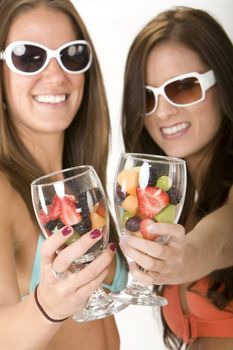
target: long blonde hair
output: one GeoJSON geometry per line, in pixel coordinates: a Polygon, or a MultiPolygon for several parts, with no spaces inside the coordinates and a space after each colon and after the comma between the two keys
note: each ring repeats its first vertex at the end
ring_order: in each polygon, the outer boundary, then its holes
{"type": "MultiPolygon", "coordinates": [[[[91,67],[85,74],[85,85],[83,99],[80,107],[75,116],[73,121],[65,132],[65,138],[63,156],[63,166],[66,167],[81,164],[90,164],[94,166],[104,185],[106,180],[106,171],[110,130],[110,125],[108,109],[104,87],[99,65],[95,50],[87,30],[77,11],[70,1],[66,0],[19,0],[15,1],[0,1],[0,50],[4,50],[7,37],[12,21],[20,14],[26,11],[30,11],[41,6],[65,13],[70,19],[77,34],[77,38],[86,40],[90,43],[93,54],[93,59],[91,67]]],[[[4,93],[3,75],[0,74],[1,83],[0,84],[0,168],[8,177],[12,185],[21,195],[34,218],[31,202],[30,187],[31,181],[39,176],[43,175],[43,171],[30,152],[24,145],[17,132],[5,102],[4,93]]],[[[2,72],[2,67],[4,63],[0,60],[0,69],[2,72]]]]}

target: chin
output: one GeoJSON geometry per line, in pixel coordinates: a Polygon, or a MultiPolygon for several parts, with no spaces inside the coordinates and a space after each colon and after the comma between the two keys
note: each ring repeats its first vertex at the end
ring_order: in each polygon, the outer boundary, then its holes
{"type": "Polygon", "coordinates": [[[181,158],[185,158],[187,156],[187,152],[184,152],[184,150],[173,150],[169,151],[164,150],[165,154],[170,157],[181,158]]]}

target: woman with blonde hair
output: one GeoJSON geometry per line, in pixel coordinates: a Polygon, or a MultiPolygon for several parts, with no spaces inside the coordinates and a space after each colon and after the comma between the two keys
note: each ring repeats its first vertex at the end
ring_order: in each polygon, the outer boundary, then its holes
{"type": "Polygon", "coordinates": [[[119,337],[114,318],[110,317],[87,323],[75,323],[70,316],[81,311],[88,298],[104,279],[105,286],[111,290],[119,290],[126,282],[127,274],[122,257],[115,249],[118,244],[116,232],[111,224],[110,243],[106,251],[81,271],[74,274],[68,273],[61,279],[62,273],[73,261],[73,256],[79,257],[101,238],[101,230],[89,231],[77,241],[66,248],[61,255],[55,253],[72,234],[72,229],[66,226],[60,229],[59,233],[50,237],[46,241],[41,243],[40,230],[33,211],[30,190],[30,184],[34,179],[51,172],[78,165],[89,164],[94,166],[104,186],[105,185],[110,125],[107,105],[101,73],[94,48],[84,24],[71,2],[67,0],[20,0],[18,1],[0,1],[0,189],[1,193],[0,206],[1,233],[0,238],[0,349],[42,349],[53,350],[57,349],[108,350],[119,349],[119,337]],[[37,295],[33,292],[38,282],[37,295]]]}

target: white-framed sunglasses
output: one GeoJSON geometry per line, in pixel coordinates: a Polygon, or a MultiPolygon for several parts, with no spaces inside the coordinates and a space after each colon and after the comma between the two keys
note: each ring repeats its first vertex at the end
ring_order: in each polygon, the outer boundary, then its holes
{"type": "Polygon", "coordinates": [[[203,74],[195,72],[186,73],[172,78],[166,81],[159,87],[154,87],[149,85],[145,85],[145,94],[146,116],[152,114],[157,109],[158,103],[158,96],[160,95],[164,97],[168,102],[174,106],[179,107],[184,107],[191,106],[204,100],[205,99],[206,91],[216,83],[216,79],[213,70],[210,70],[203,74]]]}
{"type": "Polygon", "coordinates": [[[51,50],[43,45],[29,41],[16,41],[9,44],[6,49],[0,52],[0,60],[5,61],[7,65],[13,72],[24,75],[36,75],[46,68],[52,58],[56,58],[57,61],[62,70],[68,73],[75,74],[83,73],[89,69],[92,61],[92,53],[91,48],[88,42],[84,40],[73,40],[62,45],[55,50],[51,50]]]}

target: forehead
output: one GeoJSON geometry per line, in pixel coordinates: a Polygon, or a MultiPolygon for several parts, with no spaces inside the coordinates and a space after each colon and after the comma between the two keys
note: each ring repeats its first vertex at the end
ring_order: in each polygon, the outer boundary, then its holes
{"type": "Polygon", "coordinates": [[[165,81],[178,75],[191,72],[205,72],[207,68],[205,64],[201,58],[199,54],[187,47],[179,43],[164,42],[158,44],[152,48],[147,58],[145,74],[147,83],[152,85],[159,86],[165,81]]]}
{"type": "Polygon", "coordinates": [[[70,18],[64,13],[55,9],[52,9],[44,7],[38,7],[40,8],[32,9],[20,14],[14,19],[10,28],[7,38],[7,44],[17,40],[23,40],[34,41],[48,46],[51,48],[55,48],[59,45],[67,41],[76,39],[76,35],[75,31],[74,26],[70,18]]]}

